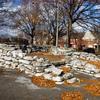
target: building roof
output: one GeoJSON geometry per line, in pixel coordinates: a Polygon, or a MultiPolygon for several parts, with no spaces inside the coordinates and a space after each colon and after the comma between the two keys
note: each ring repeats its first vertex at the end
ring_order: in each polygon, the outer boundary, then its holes
{"type": "Polygon", "coordinates": [[[87,31],[83,37],[82,39],[87,40],[92,40],[96,39],[94,35],[89,31],[87,31]]]}

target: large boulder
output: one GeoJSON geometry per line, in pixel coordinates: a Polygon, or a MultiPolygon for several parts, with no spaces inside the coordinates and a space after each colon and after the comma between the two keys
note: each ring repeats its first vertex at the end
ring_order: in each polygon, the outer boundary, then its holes
{"type": "Polygon", "coordinates": [[[31,56],[25,56],[23,59],[32,61],[33,59],[33,57],[31,56]]]}
{"type": "Polygon", "coordinates": [[[52,80],[58,82],[62,82],[63,80],[63,78],[59,76],[54,76],[56,77],[52,77],[52,80]]]}
{"type": "Polygon", "coordinates": [[[52,75],[50,74],[43,74],[43,77],[46,79],[51,80],[52,79],[52,75]]]}
{"type": "Polygon", "coordinates": [[[91,64],[87,63],[84,68],[85,68],[85,70],[91,71],[95,71],[96,70],[96,66],[91,64]]]}
{"type": "Polygon", "coordinates": [[[20,59],[19,58],[19,63],[26,64],[28,65],[31,64],[31,61],[20,59]]]}
{"type": "Polygon", "coordinates": [[[33,66],[30,64],[26,65],[28,64],[23,65],[28,69],[31,70],[33,70],[33,66]]]}
{"type": "Polygon", "coordinates": [[[100,73],[98,73],[93,75],[95,76],[93,77],[100,78],[100,73]]]}
{"type": "Polygon", "coordinates": [[[79,81],[79,79],[78,79],[74,77],[75,78],[68,79],[67,82],[71,84],[79,81]]]}
{"type": "Polygon", "coordinates": [[[5,59],[3,60],[10,61],[12,60],[12,57],[8,56],[10,57],[7,56],[2,57],[5,59]]]}
{"type": "Polygon", "coordinates": [[[65,80],[73,78],[75,76],[71,73],[67,73],[63,75],[63,77],[65,80]]]}
{"type": "Polygon", "coordinates": [[[20,50],[13,50],[11,53],[13,57],[16,57],[14,58],[19,57],[21,58],[25,57],[26,53],[24,53],[20,50]]]}
{"type": "Polygon", "coordinates": [[[64,71],[60,69],[55,67],[56,66],[52,66],[50,67],[45,69],[45,72],[49,73],[50,72],[54,74],[55,75],[59,75],[64,71]]]}

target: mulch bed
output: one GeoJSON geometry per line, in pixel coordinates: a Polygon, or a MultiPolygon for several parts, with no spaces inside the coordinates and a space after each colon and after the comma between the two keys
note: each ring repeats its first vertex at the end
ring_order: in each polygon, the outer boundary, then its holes
{"type": "Polygon", "coordinates": [[[71,92],[63,92],[61,95],[61,100],[83,100],[83,98],[82,94],[78,91],[75,91],[71,92]]]}
{"type": "Polygon", "coordinates": [[[51,88],[55,87],[56,85],[54,81],[50,80],[44,79],[44,77],[40,76],[33,76],[32,78],[32,82],[38,86],[40,87],[51,88]]]}

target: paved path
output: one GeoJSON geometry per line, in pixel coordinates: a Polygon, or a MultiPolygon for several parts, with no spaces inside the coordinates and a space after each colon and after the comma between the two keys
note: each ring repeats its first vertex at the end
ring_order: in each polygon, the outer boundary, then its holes
{"type": "MultiPolygon", "coordinates": [[[[31,83],[30,78],[29,79],[26,75],[22,74],[17,74],[16,71],[12,71],[8,72],[4,72],[0,74],[0,100],[61,100],[60,95],[62,92],[63,91],[72,91],[77,90],[81,92],[82,92],[82,93],[84,96],[84,100],[100,100],[100,97],[96,97],[92,96],[81,88],[81,86],[76,87],[72,86],[74,87],[70,86],[69,87],[65,86],[57,86],[56,88],[50,89],[44,88],[40,88],[35,85],[31,83]]],[[[87,78],[87,76],[81,75],[79,76],[81,77],[83,76],[87,78]]],[[[79,75],[77,74],[76,74],[77,76],[79,75]]]]}

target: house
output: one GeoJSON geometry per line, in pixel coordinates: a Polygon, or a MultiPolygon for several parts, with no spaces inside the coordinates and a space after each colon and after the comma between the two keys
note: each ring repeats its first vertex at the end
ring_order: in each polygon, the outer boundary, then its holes
{"type": "Polygon", "coordinates": [[[83,43],[82,44],[86,47],[96,48],[97,45],[100,45],[99,40],[100,39],[97,39],[95,35],[92,35],[94,34],[89,31],[87,31],[82,39],[83,43]]]}
{"type": "MultiPolygon", "coordinates": [[[[100,49],[100,40],[96,38],[96,36],[92,33],[89,31],[85,32],[87,33],[74,33],[72,34],[70,42],[71,46],[72,47],[76,49],[80,49],[89,48],[93,48],[97,49],[99,47],[100,49]]],[[[64,47],[64,44],[66,44],[66,37],[68,36],[65,35],[59,38],[59,45],[60,47],[64,47]]]]}
{"type": "MultiPolygon", "coordinates": [[[[80,47],[82,43],[82,38],[84,34],[85,33],[73,33],[71,36],[70,43],[71,47],[76,48],[76,49],[80,48],[80,47]]],[[[59,45],[60,47],[64,47],[64,45],[66,45],[67,36],[65,35],[59,38],[59,45]]]]}

